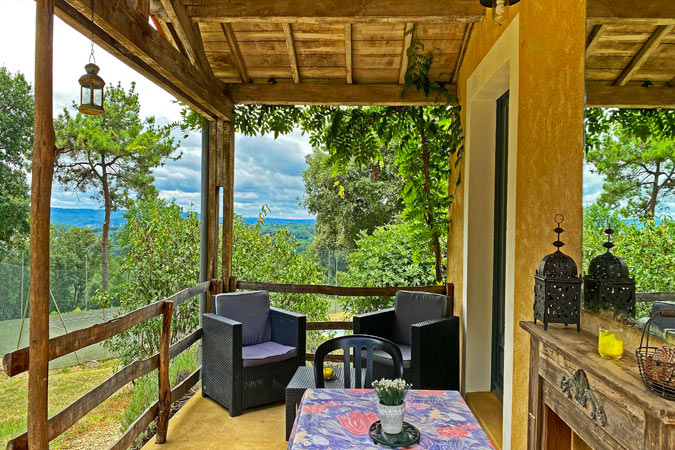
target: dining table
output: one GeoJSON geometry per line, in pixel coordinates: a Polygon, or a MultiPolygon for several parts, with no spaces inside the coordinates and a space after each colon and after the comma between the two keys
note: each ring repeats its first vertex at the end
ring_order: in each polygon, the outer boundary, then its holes
{"type": "MultiPolygon", "coordinates": [[[[369,435],[369,427],[379,419],[377,412],[377,396],[373,389],[307,389],[298,407],[298,412],[288,444],[288,450],[311,449],[337,450],[346,449],[381,449],[385,447],[375,443],[369,435]]],[[[420,435],[419,443],[404,448],[429,450],[442,449],[460,450],[467,449],[494,449],[494,447],[458,391],[430,390],[410,390],[406,393],[404,420],[419,429],[420,435]]]]}

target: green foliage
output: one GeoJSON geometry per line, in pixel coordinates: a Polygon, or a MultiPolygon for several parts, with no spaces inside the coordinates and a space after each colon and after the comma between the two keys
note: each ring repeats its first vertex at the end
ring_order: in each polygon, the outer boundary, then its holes
{"type": "MultiPolygon", "coordinates": [[[[412,224],[397,223],[376,228],[371,236],[362,231],[356,243],[358,247],[348,257],[348,271],[340,275],[339,280],[346,286],[414,286],[435,284],[435,274],[433,269],[434,255],[430,251],[428,242],[411,230],[412,224]]],[[[344,297],[339,299],[344,310],[352,314],[358,314],[387,308],[393,306],[393,299],[389,297],[344,297]]],[[[442,248],[444,265],[445,267],[445,249],[442,248]]]]}
{"type": "MultiPolygon", "coordinates": [[[[627,221],[623,218],[608,208],[597,205],[593,205],[584,209],[583,271],[587,273],[588,264],[593,257],[605,251],[601,244],[607,239],[603,231],[609,224],[615,231],[613,241],[615,245],[614,252],[625,261],[629,268],[631,276],[635,277],[637,292],[675,292],[675,277],[673,271],[675,264],[675,220],[668,218],[658,221],[647,219],[639,221],[627,221]]],[[[648,315],[651,304],[638,304],[639,316],[648,315]]]]}
{"type": "Polygon", "coordinates": [[[617,110],[587,110],[586,131],[587,139],[586,158],[605,179],[599,204],[620,208],[625,216],[644,216],[650,218],[655,218],[660,201],[675,193],[675,110],[638,110],[621,109],[617,110]]]}
{"type": "MultiPolygon", "coordinates": [[[[239,280],[303,284],[320,284],[322,277],[322,268],[316,260],[307,254],[298,254],[296,250],[298,242],[288,230],[283,228],[274,234],[265,234],[262,230],[268,209],[264,206],[257,222],[250,226],[245,223],[241,217],[237,216],[234,224],[233,241],[233,273],[239,280]]],[[[306,314],[309,320],[326,320],[329,303],[327,299],[308,294],[295,294],[271,293],[270,298],[273,305],[281,308],[306,314]]]]}
{"type": "Polygon", "coordinates": [[[0,244],[7,243],[15,233],[27,234],[29,229],[29,203],[28,186],[24,170],[27,166],[26,158],[30,156],[33,143],[33,99],[31,86],[21,73],[11,74],[3,65],[0,69],[0,244]]]}
{"type": "MultiPolygon", "coordinates": [[[[148,198],[139,201],[129,209],[125,215],[127,222],[119,237],[125,254],[122,267],[128,278],[123,287],[119,300],[122,314],[165,298],[181,290],[199,283],[199,247],[200,225],[197,214],[191,210],[184,219],[181,215],[181,207],[157,198],[148,198]]],[[[120,354],[124,363],[150,356],[158,351],[161,322],[156,318],[144,322],[106,342],[107,348],[120,354]]],[[[182,303],[175,311],[172,323],[172,341],[175,342],[196,328],[198,321],[198,301],[193,300],[182,303]]]]}
{"type": "Polygon", "coordinates": [[[55,168],[55,178],[68,189],[81,192],[94,192],[92,198],[104,203],[105,215],[101,244],[102,258],[102,290],[108,290],[108,259],[107,254],[110,213],[129,201],[131,193],[135,193],[141,198],[157,195],[153,182],[152,169],[163,165],[165,158],[176,159],[181,156],[171,156],[178,146],[169,135],[170,128],[156,125],[154,117],[141,118],[139,97],[135,90],[134,82],[127,92],[120,84],[107,86],[105,94],[105,114],[94,116],[84,115],[78,112],[73,116],[66,107],[55,122],[56,144],[60,149],[55,168]]]}
{"type": "Polygon", "coordinates": [[[303,206],[317,216],[316,229],[317,234],[311,249],[321,255],[327,252],[341,251],[345,254],[355,248],[355,242],[362,229],[371,234],[376,227],[387,224],[399,216],[403,209],[403,205],[400,199],[403,183],[391,151],[383,151],[383,162],[366,167],[351,165],[340,173],[334,173],[326,164],[329,156],[324,150],[316,149],[306,158],[308,166],[303,173],[306,194],[303,200],[303,206]]]}

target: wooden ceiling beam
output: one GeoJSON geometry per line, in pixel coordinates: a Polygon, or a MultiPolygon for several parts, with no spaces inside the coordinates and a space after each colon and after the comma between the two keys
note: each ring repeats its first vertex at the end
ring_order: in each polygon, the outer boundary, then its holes
{"type": "Polygon", "coordinates": [[[675,108],[675,88],[663,87],[658,87],[626,86],[621,87],[613,86],[586,86],[586,107],[591,108],[675,108]]]}
{"type": "Polygon", "coordinates": [[[408,49],[412,42],[414,23],[406,23],[404,30],[404,37],[403,35],[404,43],[402,53],[400,70],[399,75],[399,84],[404,84],[405,80],[405,74],[408,68],[409,61],[408,60],[408,49]]]}
{"type": "Polygon", "coordinates": [[[213,78],[213,73],[210,65],[205,53],[200,33],[196,24],[192,22],[181,0],[160,0],[169,19],[168,21],[172,24],[192,64],[198,67],[208,77],[213,78]]]}
{"type": "Polygon", "coordinates": [[[615,86],[625,86],[651,55],[654,53],[661,43],[675,27],[675,25],[659,25],[656,30],[638,52],[614,83],[615,86]]]}
{"type": "MultiPolygon", "coordinates": [[[[404,98],[401,97],[402,87],[398,84],[350,84],[338,85],[278,83],[274,85],[268,84],[228,84],[228,95],[237,104],[305,105],[326,105],[365,106],[378,105],[382,106],[427,105],[442,104],[436,102],[433,96],[429,97],[410,89],[404,98]]],[[[456,96],[456,85],[446,87],[456,96]]]]}
{"type": "Polygon", "coordinates": [[[294,41],[291,26],[289,23],[282,24],[289,58],[289,62],[294,83],[299,84],[300,82],[300,77],[298,67],[294,41]]]}
{"type": "Polygon", "coordinates": [[[594,25],[589,36],[587,40],[586,47],[586,55],[591,55],[599,43],[602,35],[606,29],[606,25],[602,24],[597,24],[599,25],[594,25]]]}
{"type": "Polygon", "coordinates": [[[209,78],[199,70],[194,70],[194,66],[138,13],[124,3],[105,0],[55,0],[56,14],[67,23],[88,37],[93,32],[97,43],[106,50],[190,106],[209,119],[220,118],[228,120],[232,118],[232,102],[225,94],[225,84],[217,80],[209,78]],[[93,3],[95,11],[95,25],[91,21],[91,7],[93,3]]]}
{"type": "Polygon", "coordinates": [[[587,19],[592,25],[599,24],[630,24],[660,25],[675,24],[675,3],[671,0],[587,0],[587,19]]]}
{"type": "Polygon", "coordinates": [[[460,69],[462,65],[473,29],[474,23],[468,23],[465,30],[460,50],[453,74],[452,78],[452,82],[456,85],[458,78],[460,69]]]}
{"type": "Polygon", "coordinates": [[[244,61],[237,41],[232,28],[231,24],[227,23],[221,23],[221,27],[227,39],[227,40],[231,55],[241,79],[243,83],[249,83],[250,79],[248,75],[244,61]]]}
{"type": "Polygon", "coordinates": [[[353,75],[352,52],[352,24],[348,22],[345,26],[345,31],[344,35],[345,43],[345,57],[346,79],[346,84],[353,84],[353,75]]]}
{"type": "Polygon", "coordinates": [[[368,22],[425,23],[482,22],[486,11],[477,0],[382,0],[374,1],[352,0],[328,1],[306,0],[238,0],[235,7],[229,2],[215,2],[211,0],[192,0],[186,6],[190,16],[197,22],[256,22],[297,23],[301,22],[312,23],[364,23],[368,22]]]}

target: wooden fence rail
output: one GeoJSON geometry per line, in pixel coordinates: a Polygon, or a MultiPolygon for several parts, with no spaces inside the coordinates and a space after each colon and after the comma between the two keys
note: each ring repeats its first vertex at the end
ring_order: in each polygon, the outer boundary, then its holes
{"type": "Polygon", "coordinates": [[[421,291],[448,295],[448,287],[453,284],[445,285],[412,286],[390,287],[349,287],[325,285],[311,285],[289,284],[258,282],[236,280],[236,289],[259,290],[266,290],[270,292],[305,294],[316,294],[340,296],[378,296],[387,297],[394,296],[396,292],[400,290],[421,291]]]}
{"type": "Polygon", "coordinates": [[[640,293],[636,293],[636,302],[649,303],[660,301],[665,302],[675,302],[675,292],[642,292],[640,293]]]}

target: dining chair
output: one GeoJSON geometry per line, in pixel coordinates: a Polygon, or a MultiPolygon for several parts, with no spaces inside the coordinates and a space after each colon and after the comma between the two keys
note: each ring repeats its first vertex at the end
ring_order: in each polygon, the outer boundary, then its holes
{"type": "Polygon", "coordinates": [[[373,379],[373,366],[374,352],[383,352],[389,355],[393,361],[392,370],[392,379],[403,378],[403,362],[401,350],[391,340],[369,335],[357,334],[337,337],[323,342],[317,349],[315,353],[314,372],[315,384],[317,388],[324,388],[323,362],[327,354],[340,349],[344,351],[344,370],[343,374],[344,388],[371,388],[373,379]],[[354,382],[352,386],[351,377],[352,373],[350,361],[353,357],[353,368],[354,382]],[[365,380],[362,380],[364,358],[365,360],[365,380]]]}

